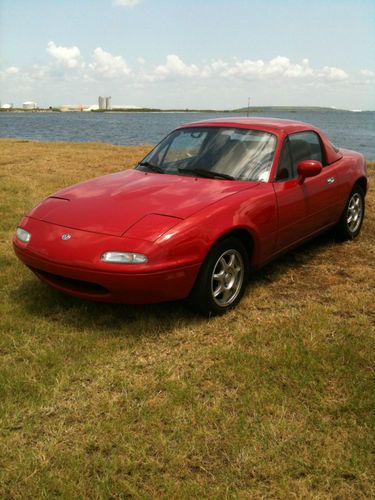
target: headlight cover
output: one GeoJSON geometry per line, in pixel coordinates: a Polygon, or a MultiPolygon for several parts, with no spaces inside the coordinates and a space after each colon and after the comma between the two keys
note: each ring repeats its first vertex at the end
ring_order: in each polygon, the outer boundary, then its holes
{"type": "Polygon", "coordinates": [[[127,264],[140,264],[147,263],[148,259],[146,255],[141,254],[137,253],[129,252],[107,251],[101,257],[101,261],[110,263],[127,264]]]}
{"type": "Polygon", "coordinates": [[[16,232],[16,236],[20,241],[24,243],[28,243],[31,239],[31,233],[30,233],[24,229],[20,228],[22,227],[17,227],[16,232]]]}

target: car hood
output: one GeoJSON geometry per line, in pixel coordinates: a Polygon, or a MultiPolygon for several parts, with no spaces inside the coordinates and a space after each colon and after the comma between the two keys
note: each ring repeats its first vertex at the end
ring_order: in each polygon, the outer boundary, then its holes
{"type": "MultiPolygon", "coordinates": [[[[190,177],[165,174],[147,173],[136,170],[128,170],[87,181],[64,189],[47,198],[33,209],[27,216],[66,227],[116,236],[122,235],[140,220],[153,214],[169,218],[167,225],[171,226],[213,203],[246,189],[250,189],[259,183],[254,182],[234,181],[190,177]]],[[[150,218],[148,225],[156,223],[155,219],[150,218]]]]}

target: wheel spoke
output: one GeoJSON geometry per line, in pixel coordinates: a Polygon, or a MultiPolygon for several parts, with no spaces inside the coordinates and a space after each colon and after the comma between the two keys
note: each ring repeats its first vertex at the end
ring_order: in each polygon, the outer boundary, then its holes
{"type": "Polygon", "coordinates": [[[227,264],[224,257],[222,256],[220,259],[219,263],[220,263],[224,271],[227,269],[227,264]]]}
{"type": "Polygon", "coordinates": [[[233,293],[232,287],[228,289],[226,289],[224,288],[223,292],[223,296],[222,298],[223,302],[229,302],[233,293]]]}
{"type": "Polygon", "coordinates": [[[214,273],[213,275],[213,279],[215,280],[222,281],[222,280],[224,276],[224,270],[219,271],[218,273],[214,273]]]}
{"type": "Polygon", "coordinates": [[[232,269],[233,267],[234,262],[236,257],[235,254],[231,254],[227,265],[228,269],[232,269]]]}

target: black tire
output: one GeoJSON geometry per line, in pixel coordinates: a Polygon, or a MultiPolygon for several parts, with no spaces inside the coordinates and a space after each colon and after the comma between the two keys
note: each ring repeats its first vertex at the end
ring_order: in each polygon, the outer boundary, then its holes
{"type": "Polygon", "coordinates": [[[203,264],[189,298],[190,305],[195,311],[208,316],[222,314],[236,306],[243,296],[248,281],[249,271],[249,256],[245,247],[241,241],[234,237],[226,237],[216,243],[207,256],[203,264]]]}
{"type": "Polygon", "coordinates": [[[355,185],[348,199],[336,229],[337,236],[342,240],[352,240],[360,234],[365,212],[365,197],[363,189],[359,185],[355,185]]]}

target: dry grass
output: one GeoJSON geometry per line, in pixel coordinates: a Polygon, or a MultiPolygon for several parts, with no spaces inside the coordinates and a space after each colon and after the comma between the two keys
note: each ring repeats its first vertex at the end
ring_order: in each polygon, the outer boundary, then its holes
{"type": "Polygon", "coordinates": [[[360,239],[339,245],[329,234],[287,255],[255,275],[240,306],[224,317],[206,320],[189,313],[182,303],[137,307],[89,303],[71,298],[43,286],[17,261],[10,247],[11,236],[21,215],[45,195],[71,183],[134,165],[149,148],[86,144],[44,143],[1,139],[1,185],[0,422],[0,496],[4,498],[126,498],[197,498],[370,498],[375,496],[374,438],[375,294],[375,196],[371,190],[367,198],[367,215],[360,239]]]}

